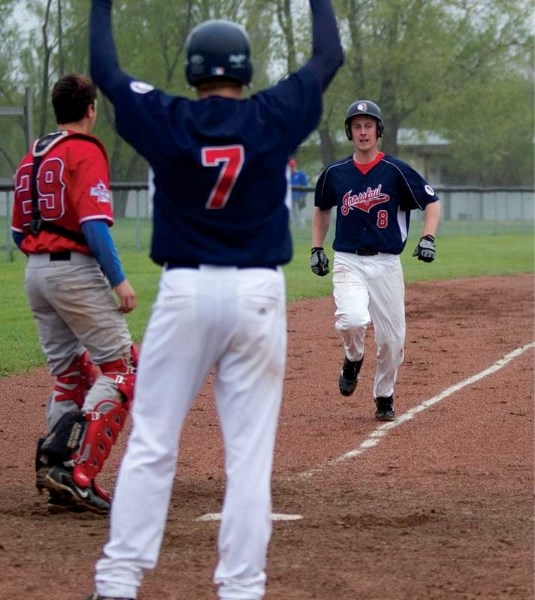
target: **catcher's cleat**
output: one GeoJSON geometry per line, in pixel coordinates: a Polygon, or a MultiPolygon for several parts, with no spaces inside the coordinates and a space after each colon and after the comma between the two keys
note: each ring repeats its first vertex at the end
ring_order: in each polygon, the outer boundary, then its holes
{"type": "Polygon", "coordinates": [[[96,592],[94,592],[94,593],[89,596],[88,596],[86,600],[135,600],[132,598],[123,598],[125,597],[118,598],[114,598],[106,596],[102,596],[100,595],[96,592]]]}
{"type": "Polygon", "coordinates": [[[377,420],[384,421],[393,421],[395,417],[395,412],[393,409],[393,395],[388,397],[379,397],[375,399],[376,408],[375,417],[377,420]]]}
{"type": "Polygon", "coordinates": [[[57,494],[65,496],[75,503],[94,513],[101,514],[108,514],[110,510],[110,503],[99,495],[94,489],[92,485],[85,488],[77,486],[72,477],[72,471],[63,467],[53,466],[47,476],[45,483],[46,487],[51,493],[56,492],[57,494]]]}
{"type": "Polygon", "coordinates": [[[41,452],[42,446],[46,439],[46,437],[40,437],[37,443],[37,446],[35,458],[35,464],[36,478],[35,483],[37,491],[41,494],[45,488],[45,482],[46,476],[50,470],[50,466],[43,459],[41,452]]]}
{"type": "Polygon", "coordinates": [[[36,479],[35,484],[38,491],[41,494],[46,487],[46,478],[50,470],[50,466],[43,466],[36,470],[36,479]]]}
{"type": "Polygon", "coordinates": [[[68,512],[81,513],[87,511],[86,507],[81,505],[74,501],[70,495],[64,494],[60,494],[56,492],[51,492],[47,504],[47,509],[50,514],[56,514],[68,512]]]}
{"type": "Polygon", "coordinates": [[[341,395],[348,396],[352,395],[356,388],[359,374],[363,362],[363,358],[358,361],[351,361],[345,357],[343,365],[339,378],[339,388],[341,395]]]}

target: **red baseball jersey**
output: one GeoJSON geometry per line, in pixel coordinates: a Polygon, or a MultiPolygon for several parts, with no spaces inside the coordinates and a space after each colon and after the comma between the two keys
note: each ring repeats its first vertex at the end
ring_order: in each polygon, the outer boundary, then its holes
{"type": "MultiPolygon", "coordinates": [[[[113,210],[109,185],[109,164],[105,146],[94,136],[77,134],[71,137],[75,132],[70,132],[67,136],[49,150],[43,158],[37,173],[37,187],[38,203],[43,221],[50,221],[61,227],[82,234],[81,226],[84,222],[92,220],[104,220],[111,226],[113,222],[113,210]]],[[[91,255],[88,246],[54,233],[42,229],[35,235],[30,233],[29,228],[32,216],[31,180],[34,157],[30,151],[20,162],[14,177],[14,204],[11,229],[24,234],[21,249],[26,253],[45,253],[69,250],[91,255]]]]}

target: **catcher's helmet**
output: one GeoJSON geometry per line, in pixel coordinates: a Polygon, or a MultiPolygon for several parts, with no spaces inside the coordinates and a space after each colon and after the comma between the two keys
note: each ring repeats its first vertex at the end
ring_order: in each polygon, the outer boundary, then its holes
{"type": "Polygon", "coordinates": [[[377,122],[377,136],[378,138],[382,136],[384,129],[384,125],[381,111],[378,105],[368,100],[358,100],[350,105],[346,111],[345,130],[348,140],[352,140],[350,121],[353,117],[359,115],[368,115],[374,117],[377,122]]]}
{"type": "Polygon", "coordinates": [[[220,18],[203,22],[194,28],[190,33],[186,41],[186,77],[189,84],[195,87],[208,80],[219,79],[228,79],[239,82],[243,85],[248,85],[252,77],[252,67],[250,59],[250,42],[247,34],[242,27],[232,22],[220,18]]]}

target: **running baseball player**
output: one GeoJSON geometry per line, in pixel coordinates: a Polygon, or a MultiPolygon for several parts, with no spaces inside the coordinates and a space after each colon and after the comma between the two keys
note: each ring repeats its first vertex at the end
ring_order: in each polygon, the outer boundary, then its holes
{"type": "Polygon", "coordinates": [[[186,43],[186,76],[198,99],[169,95],[124,73],[119,66],[111,28],[112,0],[92,0],[90,39],[92,77],[114,105],[118,132],[152,165],[155,187],[151,258],[163,267],[159,293],[144,337],[133,406],[133,429],[120,469],[112,507],[110,537],[97,564],[93,600],[135,599],[145,571],[157,564],[176,467],[179,438],[187,414],[210,370],[215,370],[215,397],[225,445],[226,488],[218,541],[219,559],[214,577],[220,600],[259,600],[264,597],[266,556],[271,533],[271,471],[286,359],[286,312],[284,275],[280,266],[291,261],[292,250],[287,203],[287,160],[320,122],[323,93],[344,60],[331,0],[310,0],[313,21],[312,58],[300,69],[276,85],[246,98],[244,91],[253,78],[249,38],[243,28],[226,20],[206,20],[191,31],[186,43]]]}
{"type": "Polygon", "coordinates": [[[49,491],[48,508],[53,511],[64,509],[85,509],[99,513],[108,513],[110,505],[109,494],[97,484],[96,479],[124,424],[133,393],[136,356],[124,315],[136,307],[136,295],[125,276],[109,231],[113,221],[107,153],[101,142],[91,134],[97,115],[97,92],[95,84],[86,76],[72,73],[59,79],[52,90],[52,102],[59,129],[34,142],[32,149],[21,161],[15,174],[14,205],[12,221],[12,234],[15,242],[28,257],[25,278],[25,290],[50,372],[56,378],[46,411],[47,435],[38,441],[36,457],[36,485],[40,491],[45,488],[49,491]],[[120,301],[117,307],[112,291],[112,287],[120,301]]]}
{"type": "Polygon", "coordinates": [[[418,209],[424,211],[423,233],[412,255],[425,262],[432,262],[436,256],[435,238],[440,216],[440,203],[434,191],[416,171],[404,162],[379,150],[378,143],[385,129],[380,107],[368,100],[359,100],[349,106],[346,113],[345,134],[355,147],[352,155],[334,162],[323,171],[316,184],[312,229],[311,269],[316,275],[325,276],[329,271],[329,262],[323,246],[331,221],[332,208],[336,207],[336,226],[334,242],[333,293],[336,306],[335,327],[342,339],[345,355],[339,379],[339,390],[342,395],[349,396],[354,393],[364,358],[365,334],[368,326],[373,323],[377,348],[374,386],[375,416],[380,421],[394,420],[394,390],[398,369],[403,360],[406,327],[405,316],[404,282],[400,256],[407,241],[411,210],[418,209]]]}

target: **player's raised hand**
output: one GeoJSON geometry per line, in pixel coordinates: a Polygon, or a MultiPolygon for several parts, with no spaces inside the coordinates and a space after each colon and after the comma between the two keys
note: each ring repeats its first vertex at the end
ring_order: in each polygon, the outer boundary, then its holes
{"type": "Polygon", "coordinates": [[[436,251],[435,238],[431,235],[426,235],[421,237],[413,253],[413,257],[418,257],[418,261],[419,260],[426,262],[431,262],[435,259],[436,255],[436,251]]]}

